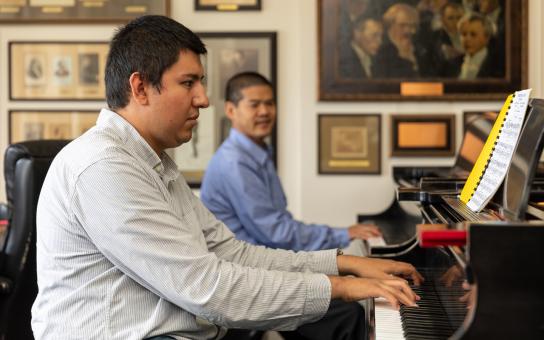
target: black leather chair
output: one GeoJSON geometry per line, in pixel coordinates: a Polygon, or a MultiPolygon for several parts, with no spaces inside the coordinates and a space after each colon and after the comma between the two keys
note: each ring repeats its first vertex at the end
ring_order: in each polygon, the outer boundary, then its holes
{"type": "Polygon", "coordinates": [[[10,145],[5,152],[4,166],[7,202],[7,212],[4,207],[3,214],[7,216],[8,222],[7,232],[0,259],[0,339],[13,340],[33,339],[30,323],[31,317],[31,307],[37,293],[36,264],[36,211],[39,194],[46,174],[53,159],[56,155],[69,141],[59,140],[45,141],[24,142],[10,145]]]}

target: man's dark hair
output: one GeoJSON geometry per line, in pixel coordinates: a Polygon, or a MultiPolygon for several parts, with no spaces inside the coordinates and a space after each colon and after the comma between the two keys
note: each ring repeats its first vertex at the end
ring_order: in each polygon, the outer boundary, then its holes
{"type": "Polygon", "coordinates": [[[129,78],[132,73],[139,72],[142,79],[148,81],[160,92],[162,75],[170,67],[178,61],[180,51],[191,51],[198,55],[206,53],[206,49],[199,37],[183,25],[168,17],[155,15],[149,15],[140,17],[130,22],[125,26],[118,29],[111,41],[105,71],[105,82],[107,103],[110,109],[122,108],[128,105],[130,89],[129,78]]]}
{"type": "Polygon", "coordinates": [[[243,97],[241,91],[245,88],[253,86],[262,85],[269,86],[274,92],[274,89],[271,82],[259,73],[255,72],[243,72],[237,74],[232,77],[227,81],[225,93],[226,97],[226,101],[231,102],[236,105],[238,105],[238,103],[243,97]]]}

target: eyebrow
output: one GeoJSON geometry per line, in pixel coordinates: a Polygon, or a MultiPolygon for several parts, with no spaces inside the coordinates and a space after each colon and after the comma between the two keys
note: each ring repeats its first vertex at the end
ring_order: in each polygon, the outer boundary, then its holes
{"type": "Polygon", "coordinates": [[[190,80],[201,80],[205,78],[205,75],[201,75],[192,73],[187,73],[189,74],[181,74],[180,77],[187,77],[192,79],[190,80]]]}
{"type": "Polygon", "coordinates": [[[249,102],[253,103],[266,102],[273,102],[274,100],[273,98],[263,99],[254,99],[248,98],[249,102]]]}

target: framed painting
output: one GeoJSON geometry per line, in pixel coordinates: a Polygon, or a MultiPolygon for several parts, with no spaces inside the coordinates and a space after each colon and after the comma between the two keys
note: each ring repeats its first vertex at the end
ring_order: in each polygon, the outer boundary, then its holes
{"type": "Polygon", "coordinates": [[[253,10],[261,10],[261,0],[195,0],[195,9],[198,10],[221,11],[230,11],[253,10]]]}
{"type": "Polygon", "coordinates": [[[318,0],[319,99],[324,101],[342,100],[479,100],[502,99],[512,92],[527,87],[527,0],[462,1],[376,0],[318,0]]]}
{"type": "Polygon", "coordinates": [[[48,110],[13,110],[9,112],[9,144],[30,140],[59,139],[73,139],[81,135],[86,131],[95,125],[100,110],[89,111],[48,110]]]}
{"type": "Polygon", "coordinates": [[[455,155],[455,114],[421,114],[415,115],[395,114],[391,116],[391,156],[410,157],[446,157],[455,155]]]}
{"type": "MultiPolygon", "coordinates": [[[[207,94],[209,98],[210,106],[206,109],[202,110],[199,119],[199,123],[193,132],[193,137],[191,141],[178,148],[171,150],[170,154],[173,158],[191,187],[198,188],[208,163],[217,148],[228,136],[231,125],[224,111],[225,89],[228,79],[239,72],[248,71],[254,71],[258,72],[270,80],[275,88],[276,80],[276,32],[223,32],[221,33],[198,33],[207,47],[208,53],[201,58],[207,81],[207,94]]],[[[268,142],[275,148],[276,142],[276,130],[275,127],[268,142]]]]}
{"type": "Polygon", "coordinates": [[[381,174],[381,140],[380,136],[381,128],[381,115],[377,114],[318,114],[318,174],[381,174]]]}
{"type": "Polygon", "coordinates": [[[98,100],[103,101],[105,97],[104,70],[109,46],[107,42],[32,42],[28,41],[22,42],[14,41],[9,43],[9,99],[14,100],[24,100],[28,101],[45,100],[98,100]]]}
{"type": "Polygon", "coordinates": [[[2,0],[0,3],[0,23],[17,23],[21,24],[30,23],[59,23],[57,22],[91,23],[126,22],[139,16],[150,14],[163,15],[168,16],[170,11],[170,0],[117,0],[113,1],[103,0],[88,0],[84,1],[66,0],[2,0]]]}

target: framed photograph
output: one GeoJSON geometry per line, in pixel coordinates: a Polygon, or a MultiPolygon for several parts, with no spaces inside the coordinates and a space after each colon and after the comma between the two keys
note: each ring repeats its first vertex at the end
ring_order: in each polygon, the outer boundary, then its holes
{"type": "Polygon", "coordinates": [[[498,115],[500,110],[498,109],[494,111],[467,111],[463,112],[463,132],[466,132],[467,128],[468,125],[472,125],[474,124],[476,120],[484,119],[485,120],[490,124],[492,125],[496,119],[498,115]]]}
{"type": "Polygon", "coordinates": [[[45,100],[98,100],[103,101],[105,97],[104,70],[109,46],[107,42],[19,42],[15,41],[9,43],[9,99],[14,100],[24,100],[28,101],[45,100]]]}
{"type": "MultiPolygon", "coordinates": [[[[223,33],[199,33],[208,50],[207,55],[203,56],[202,61],[207,81],[207,92],[210,103],[209,108],[201,111],[198,125],[193,132],[193,137],[190,142],[172,150],[170,154],[176,162],[182,173],[192,187],[199,187],[205,170],[208,163],[215,151],[228,136],[231,125],[224,111],[225,91],[226,83],[230,77],[240,72],[247,71],[255,71],[265,76],[275,87],[276,81],[276,32],[271,32],[227,32],[223,33]]],[[[275,127],[269,142],[274,148],[276,145],[276,130],[275,127]]]]}
{"type": "Polygon", "coordinates": [[[47,110],[13,110],[9,112],[9,144],[30,140],[59,139],[73,139],[81,135],[86,131],[95,125],[100,110],[90,111],[47,110]]]}
{"type": "Polygon", "coordinates": [[[261,0],[195,0],[195,9],[198,10],[224,11],[230,11],[253,10],[261,10],[261,0]]]}
{"type": "Polygon", "coordinates": [[[59,23],[57,22],[91,23],[126,22],[139,16],[149,14],[165,15],[168,16],[170,11],[170,0],[117,0],[113,1],[103,0],[33,0],[29,1],[23,0],[2,0],[0,3],[0,23],[59,23]]]}
{"type": "Polygon", "coordinates": [[[464,170],[468,173],[471,171],[480,153],[483,148],[498,115],[498,111],[470,111],[463,113],[463,138],[456,160],[456,167],[464,170]]]}
{"type": "Polygon", "coordinates": [[[381,174],[381,140],[380,136],[381,128],[381,115],[377,114],[319,114],[318,119],[318,170],[319,174],[381,174]]]}
{"type": "Polygon", "coordinates": [[[415,115],[395,114],[391,116],[391,156],[424,157],[446,157],[455,155],[455,114],[421,114],[415,115]]]}
{"type": "Polygon", "coordinates": [[[527,0],[466,1],[374,0],[318,0],[319,99],[324,101],[389,100],[482,100],[502,99],[512,92],[527,87],[527,0]],[[476,37],[477,42],[471,41],[476,37]]]}

